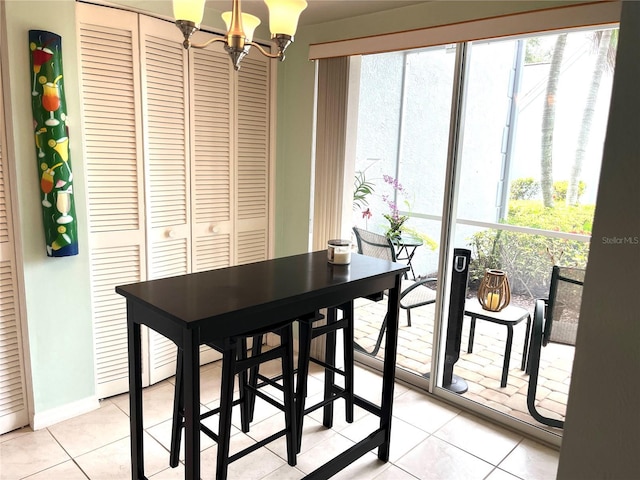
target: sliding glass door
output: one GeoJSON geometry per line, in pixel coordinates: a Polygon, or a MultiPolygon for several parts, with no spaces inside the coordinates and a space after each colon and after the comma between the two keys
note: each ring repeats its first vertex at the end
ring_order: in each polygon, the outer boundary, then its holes
{"type": "MultiPolygon", "coordinates": [[[[451,113],[451,96],[455,67],[455,47],[437,47],[421,50],[366,56],[361,58],[361,67],[356,154],[356,190],[364,198],[354,197],[353,224],[360,228],[383,234],[388,232],[395,218],[406,216],[411,217],[403,225],[403,238],[415,237],[409,251],[414,274],[435,277],[438,272],[443,201],[447,160],[449,121],[451,113]]],[[[409,335],[400,337],[398,364],[403,368],[420,376],[431,372],[433,322],[436,303],[428,307],[414,311],[409,335]]],[[[362,300],[361,311],[368,321],[357,323],[356,341],[368,351],[382,356],[380,329],[383,319],[379,314],[380,305],[362,300]]],[[[401,324],[407,325],[406,315],[401,315],[401,324]]],[[[407,251],[399,256],[407,256],[407,251]]]]}
{"type": "MultiPolygon", "coordinates": [[[[464,317],[458,351],[445,351],[446,332],[451,328],[449,315],[450,273],[454,247],[471,250],[467,299],[473,299],[486,268],[505,270],[511,283],[511,303],[532,313],[535,299],[547,297],[552,265],[586,267],[613,74],[617,29],[597,28],[509,38],[362,57],[358,119],[353,225],[383,234],[389,233],[394,220],[407,218],[402,225],[402,239],[394,242],[401,256],[403,239],[412,246],[412,276],[437,278],[436,302],[411,310],[411,326],[401,310],[398,364],[402,377],[433,392],[476,408],[491,409],[492,416],[516,419],[544,429],[529,415],[526,404],[528,376],[521,368],[528,343],[526,320],[515,324],[506,384],[502,384],[507,330],[501,323],[477,319],[472,343],[469,339],[471,319],[464,317]],[[457,356],[453,372],[469,385],[465,393],[453,394],[443,387],[443,361],[457,356]]],[[[569,386],[574,346],[555,345],[545,348],[536,404],[551,416],[563,419],[569,386]]],[[[359,344],[373,351],[382,323],[379,305],[363,300],[358,307],[356,330],[359,344]]],[[[419,288],[434,288],[434,283],[419,288]]]]}

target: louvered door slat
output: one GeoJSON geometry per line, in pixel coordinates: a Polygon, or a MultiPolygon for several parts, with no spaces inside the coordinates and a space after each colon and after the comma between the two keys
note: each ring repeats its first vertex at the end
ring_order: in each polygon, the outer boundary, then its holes
{"type": "Polygon", "coordinates": [[[80,33],[83,82],[83,98],[85,126],[87,130],[99,134],[87,136],[85,159],[88,179],[89,227],[92,233],[113,229],[120,224],[123,230],[136,229],[140,224],[138,200],[141,191],[131,187],[138,185],[139,170],[135,153],[137,152],[136,121],[134,97],[134,32],[125,28],[113,28],[109,33],[106,28],[90,24],[81,24],[80,33]],[[118,169],[110,169],[113,151],[120,153],[118,169]],[[101,189],[91,188],[101,185],[108,189],[108,195],[96,195],[101,189]],[[110,42],[105,43],[96,33],[109,34],[110,42]],[[113,204],[113,199],[129,198],[130,202],[113,204]],[[97,65],[109,66],[96,75],[94,70],[97,65]],[[126,93],[119,95],[118,85],[123,85],[126,93]],[[106,137],[114,137],[110,142],[106,137]],[[122,208],[129,204],[132,208],[122,208]]]}
{"type": "MultiPolygon", "coordinates": [[[[17,296],[15,274],[15,264],[13,259],[5,259],[9,249],[9,242],[3,243],[1,247],[3,258],[0,262],[0,434],[27,424],[26,393],[24,382],[24,376],[21,345],[22,340],[19,325],[19,319],[16,314],[17,302],[17,296]]],[[[5,178],[0,178],[4,182],[5,178]]]]}
{"type": "Polygon", "coordinates": [[[237,263],[241,264],[263,260],[269,258],[269,245],[270,131],[270,123],[269,60],[252,51],[244,60],[237,79],[236,152],[236,228],[237,236],[236,255],[237,263]]]}
{"type": "Polygon", "coordinates": [[[227,234],[219,234],[214,236],[204,236],[196,241],[194,246],[196,258],[198,259],[198,266],[201,271],[222,268],[228,266],[231,253],[231,237],[227,234]]]}
{"type": "MultiPolygon", "coordinates": [[[[147,232],[150,246],[149,259],[149,279],[185,274],[191,271],[190,193],[189,150],[188,98],[187,54],[182,45],[179,33],[173,24],[156,19],[141,16],[140,24],[146,175],[148,198],[148,225],[147,232]]],[[[149,331],[149,377],[152,384],[175,373],[176,348],[172,342],[155,332],[149,331]]]]}
{"type": "Polygon", "coordinates": [[[233,222],[232,214],[233,206],[232,200],[233,193],[234,173],[231,166],[233,153],[231,144],[232,132],[231,124],[233,103],[232,80],[234,74],[226,52],[214,49],[208,50],[195,50],[191,51],[190,68],[194,72],[191,80],[193,93],[192,108],[192,193],[192,228],[194,241],[193,264],[193,271],[198,271],[229,266],[232,262],[233,254],[232,238],[233,222]]]}
{"type": "Polygon", "coordinates": [[[141,281],[141,266],[143,262],[140,249],[135,246],[110,247],[106,248],[93,248],[91,252],[92,278],[92,297],[94,301],[94,326],[96,338],[96,365],[98,390],[110,389],[119,384],[121,390],[126,391],[128,388],[127,347],[126,300],[115,292],[114,286],[141,281]]]}
{"type": "Polygon", "coordinates": [[[266,259],[268,254],[267,247],[267,237],[264,229],[260,229],[258,230],[249,230],[238,233],[238,263],[241,264],[256,262],[266,259]]]}
{"type": "MultiPolygon", "coordinates": [[[[187,115],[186,85],[186,55],[181,43],[176,41],[178,34],[173,26],[165,22],[145,17],[141,19],[141,29],[144,89],[143,102],[145,113],[146,162],[148,179],[147,184],[149,195],[149,219],[151,229],[186,226],[188,222],[188,186],[187,125],[184,121],[187,115]]],[[[151,256],[155,258],[155,252],[151,252],[151,256]]]]}
{"type": "MultiPolygon", "coordinates": [[[[4,185],[0,184],[0,243],[9,243],[9,235],[7,206],[6,197],[8,196],[6,191],[4,185]]],[[[0,157],[0,178],[4,178],[4,172],[0,157]]]]}
{"type": "Polygon", "coordinates": [[[29,423],[22,346],[22,335],[19,311],[20,303],[17,278],[13,218],[11,208],[11,193],[5,132],[5,115],[3,103],[2,74],[0,69],[0,435],[29,423]]]}
{"type": "MultiPolygon", "coordinates": [[[[115,293],[115,286],[145,280],[146,274],[144,216],[144,190],[142,170],[142,143],[140,110],[139,58],[136,14],[79,3],[78,10],[81,64],[83,117],[85,137],[85,158],[89,215],[91,283],[96,362],[96,394],[101,398],[128,391],[126,303],[123,297],[115,293]]],[[[148,379],[143,378],[143,383],[148,384],[148,379]]]]}

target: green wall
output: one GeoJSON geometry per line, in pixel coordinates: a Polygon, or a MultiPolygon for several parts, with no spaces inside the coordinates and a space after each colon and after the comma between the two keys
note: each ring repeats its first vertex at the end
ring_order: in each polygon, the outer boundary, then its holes
{"type": "Polygon", "coordinates": [[[74,192],[77,199],[85,198],[85,189],[80,124],[80,108],[78,90],[77,47],[75,25],[75,4],[71,1],[5,1],[7,45],[3,45],[3,55],[7,54],[9,84],[4,86],[10,93],[13,122],[8,132],[12,137],[15,147],[17,183],[14,187],[18,202],[24,272],[26,310],[34,400],[30,410],[36,414],[94,396],[94,363],[92,323],[91,319],[86,205],[81,201],[77,201],[76,212],[78,218],[79,256],[49,259],[46,255],[42,219],[38,169],[34,141],[31,107],[31,74],[29,62],[28,30],[33,29],[49,30],[62,36],[65,89],[69,118],[70,156],[74,174],[74,192]]]}

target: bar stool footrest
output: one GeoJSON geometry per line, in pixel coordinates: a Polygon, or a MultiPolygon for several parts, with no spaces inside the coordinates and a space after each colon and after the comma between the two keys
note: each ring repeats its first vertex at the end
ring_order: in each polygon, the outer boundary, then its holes
{"type": "Polygon", "coordinates": [[[284,391],[284,387],[277,382],[283,378],[283,375],[278,375],[277,377],[271,378],[265,376],[261,374],[257,374],[257,379],[261,381],[255,385],[257,389],[261,388],[268,385],[273,387],[281,391],[284,391]]]}
{"type": "Polygon", "coordinates": [[[342,376],[346,376],[346,373],[342,370],[332,365],[330,365],[321,360],[311,357],[309,357],[309,360],[314,363],[324,368],[342,376]]]}
{"type": "MultiPolygon", "coordinates": [[[[214,415],[218,414],[220,411],[220,407],[218,407],[214,409],[204,413],[200,415],[200,417],[201,421],[214,415]]],[[[242,400],[238,399],[237,399],[233,401],[232,406],[236,406],[240,404],[242,400]]],[[[184,412],[182,412],[183,417],[184,416],[184,412]]],[[[184,426],[184,420],[182,425],[184,426]]]]}
{"type": "Polygon", "coordinates": [[[346,398],[346,393],[343,388],[341,392],[332,392],[332,396],[310,407],[304,409],[304,416],[327,405],[338,399],[342,398],[346,398]]]}
{"type": "Polygon", "coordinates": [[[312,332],[312,339],[325,334],[334,332],[340,329],[343,329],[347,327],[347,320],[342,319],[335,322],[325,325],[317,326],[313,327],[312,332]]]}
{"type": "Polygon", "coordinates": [[[259,389],[249,385],[245,387],[245,388],[253,392],[254,395],[269,403],[273,406],[277,408],[282,411],[285,411],[285,407],[275,399],[259,390],[259,389]]]}
{"type": "Polygon", "coordinates": [[[233,455],[229,456],[229,464],[247,455],[260,448],[281,437],[286,435],[286,430],[282,430],[278,432],[262,440],[261,440],[250,446],[233,455]]]}
{"type": "MultiPolygon", "coordinates": [[[[354,395],[354,405],[355,405],[367,411],[368,412],[377,416],[381,416],[382,411],[381,407],[361,397],[354,395]]],[[[344,388],[334,385],[332,391],[333,394],[344,393],[344,388]]]]}
{"type": "Polygon", "coordinates": [[[206,435],[217,443],[218,443],[219,439],[219,436],[205,425],[200,424],[200,430],[206,435]]]}

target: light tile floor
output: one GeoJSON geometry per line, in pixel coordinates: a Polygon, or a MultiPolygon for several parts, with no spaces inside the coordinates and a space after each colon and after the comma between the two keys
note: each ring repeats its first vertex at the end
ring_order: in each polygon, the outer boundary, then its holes
{"type": "MultiPolygon", "coordinates": [[[[333,478],[339,479],[392,480],[430,479],[465,480],[480,479],[497,480],[518,479],[545,480],[555,478],[558,459],[558,452],[437,400],[424,393],[396,383],[390,463],[380,462],[374,453],[369,453],[333,478]]],[[[128,394],[102,400],[100,409],[35,432],[27,428],[0,436],[0,479],[5,480],[31,479],[48,480],[124,480],[130,478],[128,394]]],[[[294,468],[286,463],[285,442],[282,438],[230,465],[229,479],[297,480],[303,477],[328,460],[363,438],[375,428],[378,419],[357,407],[353,424],[345,423],[343,401],[336,403],[334,426],[330,430],[322,426],[320,409],[305,419],[302,451],[294,468]]],[[[184,479],[183,465],[173,470],[168,465],[168,451],[173,390],[173,378],[144,389],[145,470],[150,480],[184,479]]],[[[236,451],[282,427],[283,419],[280,412],[264,402],[256,404],[256,415],[249,434],[242,433],[238,428],[239,418],[235,417],[231,449],[236,451]]],[[[215,363],[202,367],[202,410],[215,407],[221,367],[215,363]]],[[[379,375],[363,368],[356,368],[356,391],[369,400],[379,402],[381,379],[379,375]]],[[[214,479],[216,445],[202,435],[202,477],[214,479]]],[[[322,393],[322,372],[316,367],[309,377],[309,402],[314,402],[322,393]]],[[[206,422],[217,422],[215,416],[206,422]]]]}

